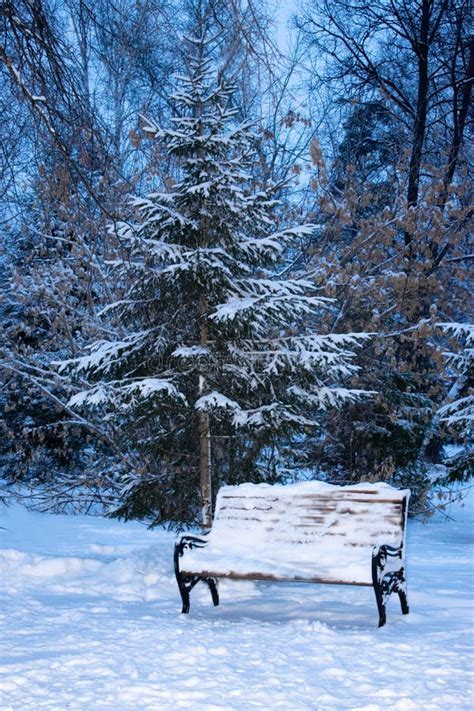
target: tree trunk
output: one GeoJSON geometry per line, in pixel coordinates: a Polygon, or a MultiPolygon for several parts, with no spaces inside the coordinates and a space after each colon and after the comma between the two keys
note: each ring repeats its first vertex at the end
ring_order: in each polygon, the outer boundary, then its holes
{"type": "MultiPolygon", "coordinates": [[[[211,443],[209,414],[206,412],[198,411],[198,418],[199,446],[199,459],[200,489],[202,512],[202,525],[204,530],[210,529],[212,524],[212,481],[211,458],[211,443]]],[[[201,296],[199,304],[199,335],[200,345],[207,346],[208,340],[208,328],[207,317],[208,305],[206,296],[201,296]]],[[[204,395],[205,385],[205,381],[204,377],[201,373],[199,376],[199,396],[204,395]]]]}
{"type": "MultiPolygon", "coordinates": [[[[426,128],[428,101],[429,75],[428,70],[429,37],[431,6],[430,0],[423,0],[422,9],[420,33],[416,49],[418,57],[418,83],[417,102],[413,136],[413,143],[411,152],[408,178],[407,201],[409,209],[417,206],[418,200],[422,154],[426,128]]],[[[406,246],[410,246],[412,239],[412,232],[406,229],[404,237],[406,246]]]]}
{"type": "Polygon", "coordinates": [[[469,52],[465,77],[462,83],[460,107],[458,112],[458,104],[457,87],[453,86],[455,93],[455,100],[453,110],[453,119],[454,127],[453,136],[449,152],[447,167],[443,181],[443,189],[438,202],[439,207],[444,211],[448,195],[448,191],[453,179],[456,170],[460,149],[464,135],[466,124],[471,103],[472,88],[474,79],[474,36],[470,36],[468,45],[469,47],[469,52]]]}
{"type": "MultiPolygon", "coordinates": [[[[198,411],[199,465],[202,526],[204,531],[208,531],[212,525],[212,473],[211,450],[210,420],[208,412],[198,411]]],[[[202,293],[199,298],[198,323],[200,345],[206,347],[208,343],[208,313],[209,307],[206,293],[202,293]]],[[[208,245],[208,229],[207,222],[204,217],[201,224],[201,235],[200,246],[205,249],[208,245]]],[[[199,384],[198,389],[200,398],[204,393],[206,386],[205,375],[201,372],[199,376],[199,384]]],[[[196,108],[194,118],[201,118],[204,108],[200,103],[196,108]]],[[[203,60],[204,44],[199,45],[199,59],[203,60]]],[[[202,148],[197,153],[202,158],[202,148]]],[[[198,132],[202,134],[202,124],[198,132]]],[[[202,23],[200,18],[199,25],[202,23]]]]}
{"type": "Polygon", "coordinates": [[[199,460],[200,482],[200,488],[202,511],[202,525],[204,530],[209,530],[212,525],[212,491],[211,468],[211,445],[209,419],[209,413],[199,412],[199,460]]]}

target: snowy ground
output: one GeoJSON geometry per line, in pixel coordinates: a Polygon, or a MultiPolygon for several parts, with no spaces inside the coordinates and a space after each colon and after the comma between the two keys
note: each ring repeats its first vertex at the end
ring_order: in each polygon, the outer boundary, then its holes
{"type": "Polygon", "coordinates": [[[378,630],[374,597],[371,588],[231,582],[220,583],[221,607],[212,608],[206,587],[193,590],[190,616],[179,615],[180,601],[172,570],[173,535],[162,531],[147,531],[143,526],[85,517],[67,517],[27,512],[18,505],[0,509],[1,640],[0,657],[0,707],[3,711],[49,709],[113,710],[138,709],[194,709],[208,711],[229,709],[342,710],[346,709],[373,710],[459,711],[472,708],[473,542],[472,497],[464,509],[452,509],[455,521],[409,522],[408,569],[410,615],[401,617],[397,598],[390,601],[387,627],[378,630]]]}

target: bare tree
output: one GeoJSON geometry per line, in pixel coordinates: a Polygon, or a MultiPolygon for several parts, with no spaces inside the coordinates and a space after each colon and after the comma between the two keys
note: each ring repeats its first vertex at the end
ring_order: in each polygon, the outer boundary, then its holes
{"type": "MultiPolygon", "coordinates": [[[[322,53],[318,69],[320,80],[330,86],[334,98],[343,103],[377,101],[388,109],[402,126],[406,135],[408,158],[406,196],[408,207],[416,207],[419,200],[420,186],[423,180],[422,169],[428,163],[442,171],[443,189],[438,203],[443,208],[459,162],[459,153],[465,131],[473,79],[473,38],[470,34],[470,3],[465,0],[421,0],[399,3],[392,0],[377,0],[369,3],[364,0],[321,0],[312,11],[308,9],[298,22],[309,43],[322,53]]],[[[408,228],[404,236],[407,246],[413,239],[408,228]]],[[[438,251],[437,260],[443,258],[438,251]]]]}

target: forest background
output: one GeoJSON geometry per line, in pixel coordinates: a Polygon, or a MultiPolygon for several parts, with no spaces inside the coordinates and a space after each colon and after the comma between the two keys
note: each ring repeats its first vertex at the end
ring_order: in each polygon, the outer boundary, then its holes
{"type": "MultiPolygon", "coordinates": [[[[78,0],[8,0],[0,6],[0,102],[1,285],[0,460],[4,493],[19,492],[42,509],[94,511],[98,509],[154,522],[188,523],[199,518],[203,496],[201,433],[206,421],[210,443],[209,474],[214,492],[221,483],[319,478],[338,483],[380,479],[413,489],[413,512],[429,512],[437,504],[432,496],[451,480],[467,480],[474,470],[472,446],[474,333],[470,287],[472,199],[472,86],[474,66],[471,6],[462,0],[418,0],[410,2],[347,0],[300,2],[292,18],[291,44],[283,46],[280,18],[292,13],[260,0],[129,0],[85,2],[78,0]],[[132,271],[115,267],[130,264],[131,253],[117,225],[135,224],[137,203],[129,198],[173,191],[182,174],[182,157],[164,146],[157,129],[180,117],[173,97],[179,76],[192,74],[192,50],[185,37],[205,35],[218,83],[233,84],[231,121],[252,123],[251,190],[277,196],[269,218],[282,231],[309,224],[311,229],[296,230],[272,278],[303,279],[321,299],[308,314],[287,315],[278,338],[299,338],[309,327],[321,334],[369,334],[357,356],[358,370],[341,371],[333,388],[371,392],[370,398],[322,399],[323,378],[308,405],[308,421],[293,430],[280,421],[236,428],[216,401],[173,440],[159,436],[164,402],[155,395],[135,399],[133,412],[99,402],[82,409],[78,394],[106,380],[98,373],[93,384],[81,373],[72,376],[56,363],[84,357],[93,342],[127,341],[137,324],[117,319],[110,307],[133,293],[132,271]]],[[[129,376],[128,366],[114,374],[114,383],[129,376]]],[[[166,403],[169,422],[175,422],[174,403],[166,403]]],[[[198,358],[189,376],[204,375],[198,358]]]]}

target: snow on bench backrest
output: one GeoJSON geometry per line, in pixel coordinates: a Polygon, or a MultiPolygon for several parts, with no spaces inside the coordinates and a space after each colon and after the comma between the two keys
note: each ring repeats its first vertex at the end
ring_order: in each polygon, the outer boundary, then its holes
{"type": "Polygon", "coordinates": [[[241,573],[271,572],[275,577],[292,575],[298,577],[367,584],[371,581],[370,563],[372,546],[385,544],[397,547],[404,542],[406,513],[410,490],[398,490],[384,483],[355,485],[340,487],[313,481],[289,485],[246,484],[222,487],[218,493],[213,527],[209,535],[209,546],[193,556],[213,572],[241,573]]]}
{"type": "Polygon", "coordinates": [[[245,484],[238,486],[221,488],[217,498],[212,537],[228,536],[231,531],[247,538],[250,545],[256,545],[255,535],[258,531],[260,542],[267,545],[282,543],[307,544],[314,538],[329,537],[342,546],[372,546],[377,544],[400,545],[403,541],[408,490],[398,490],[386,484],[362,484],[340,487],[320,482],[306,482],[287,486],[245,484]]]}

